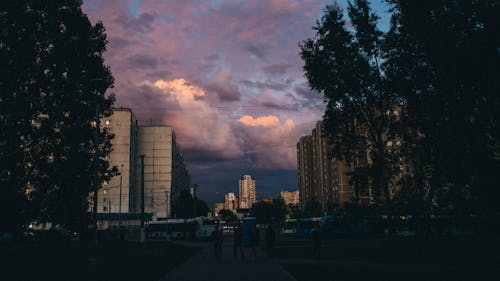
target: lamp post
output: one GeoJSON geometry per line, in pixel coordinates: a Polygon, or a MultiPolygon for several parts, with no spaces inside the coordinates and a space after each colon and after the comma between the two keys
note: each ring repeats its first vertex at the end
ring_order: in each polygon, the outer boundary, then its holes
{"type": "Polygon", "coordinates": [[[120,175],[119,195],[119,214],[118,214],[119,224],[120,232],[121,230],[121,213],[122,195],[122,180],[123,164],[121,164],[120,175]]]}

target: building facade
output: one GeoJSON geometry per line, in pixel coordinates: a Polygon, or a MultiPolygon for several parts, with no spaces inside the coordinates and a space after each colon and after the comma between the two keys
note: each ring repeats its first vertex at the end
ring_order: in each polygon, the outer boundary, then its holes
{"type": "Polygon", "coordinates": [[[239,207],[238,196],[233,193],[228,193],[226,194],[225,195],[225,209],[229,210],[233,212],[236,212],[236,208],[237,210],[239,207]]]}
{"type": "MultiPolygon", "coordinates": [[[[189,187],[190,181],[190,176],[178,145],[173,128],[168,126],[140,126],[138,132],[138,142],[136,168],[136,185],[141,187],[141,155],[144,155],[144,208],[146,213],[150,213],[157,218],[168,218],[172,216],[172,202],[180,193],[180,191],[189,187]]],[[[141,188],[136,188],[136,210],[140,211],[141,199],[141,188]]]]}
{"type": "Polygon", "coordinates": [[[133,202],[136,180],[135,176],[137,151],[136,152],[138,128],[135,116],[130,109],[119,108],[121,109],[114,109],[111,116],[101,120],[101,125],[109,130],[115,136],[112,140],[112,150],[108,159],[110,167],[117,167],[119,174],[108,181],[104,181],[98,192],[98,204],[97,209],[99,213],[128,213],[132,211],[133,207],[133,202]]]}
{"type": "Polygon", "coordinates": [[[225,209],[225,203],[219,202],[217,202],[216,204],[215,202],[214,213],[215,216],[219,216],[219,213],[220,211],[225,209]]]}
{"type": "Polygon", "coordinates": [[[242,208],[251,208],[254,202],[255,204],[256,201],[256,182],[255,178],[254,178],[249,175],[244,175],[239,181],[239,207],[242,208]]]}
{"type": "Polygon", "coordinates": [[[283,200],[286,206],[287,205],[299,205],[300,200],[299,199],[299,190],[291,191],[285,190],[281,190],[280,192],[280,196],[283,200]]]}
{"type": "Polygon", "coordinates": [[[310,135],[301,137],[297,145],[297,159],[299,190],[299,204],[302,209],[306,208],[306,205],[312,205],[318,208],[323,212],[328,212],[338,207],[342,207],[352,202],[353,198],[353,188],[349,179],[350,168],[345,161],[335,158],[332,154],[333,148],[326,133],[322,122],[318,122],[310,135]]]}
{"type": "Polygon", "coordinates": [[[119,174],[104,182],[98,192],[97,209],[99,214],[116,215],[123,218],[128,214],[141,214],[141,170],[142,166],[141,155],[144,155],[144,212],[155,218],[168,218],[172,216],[171,209],[173,199],[179,195],[180,191],[189,187],[190,181],[190,176],[179,146],[176,141],[175,133],[172,127],[166,126],[138,126],[136,118],[129,108],[114,109],[110,117],[101,119],[102,126],[110,130],[114,137],[111,141],[112,149],[108,159],[110,166],[118,169],[119,174]]]}

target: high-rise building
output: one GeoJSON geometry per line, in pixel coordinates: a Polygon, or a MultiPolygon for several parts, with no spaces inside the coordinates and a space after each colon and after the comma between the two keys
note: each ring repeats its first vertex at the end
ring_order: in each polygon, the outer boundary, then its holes
{"type": "Polygon", "coordinates": [[[244,175],[239,181],[239,207],[242,208],[251,208],[252,204],[256,202],[256,182],[255,178],[254,178],[249,175],[244,175]]]}
{"type": "Polygon", "coordinates": [[[298,172],[299,194],[299,203],[302,209],[305,208],[306,202],[316,201],[320,199],[317,197],[317,193],[314,189],[313,182],[314,182],[313,165],[313,149],[312,136],[302,136],[297,144],[297,152],[298,172]]]}
{"type": "Polygon", "coordinates": [[[108,157],[110,167],[116,166],[120,175],[111,178],[109,181],[104,181],[98,192],[98,200],[97,211],[100,213],[127,213],[131,211],[133,203],[133,199],[136,181],[135,165],[136,159],[136,147],[138,128],[136,122],[136,118],[130,109],[119,108],[121,109],[114,109],[111,116],[101,119],[101,125],[109,130],[115,136],[112,140],[112,150],[108,157]]]}
{"type": "Polygon", "coordinates": [[[290,191],[286,190],[281,190],[280,195],[280,196],[283,200],[286,206],[287,205],[298,205],[299,203],[299,190],[290,191]]]}
{"type": "Polygon", "coordinates": [[[352,196],[353,190],[348,177],[350,170],[345,161],[335,158],[332,154],[333,147],[326,133],[322,122],[318,122],[311,135],[302,137],[297,144],[297,157],[300,204],[301,208],[305,208],[306,204],[317,204],[322,211],[329,211],[337,207],[341,207],[348,203],[352,203],[353,198],[352,196]]]}
{"type": "MultiPolygon", "coordinates": [[[[172,202],[180,193],[180,191],[189,187],[190,181],[190,176],[179,147],[177,143],[173,128],[168,126],[140,126],[138,132],[138,142],[136,168],[136,186],[141,187],[141,159],[140,155],[144,155],[144,207],[146,213],[152,213],[153,217],[162,218],[167,218],[172,216],[171,210],[172,202]]],[[[136,188],[136,209],[139,210],[141,202],[141,188],[136,188]]]]}
{"type": "Polygon", "coordinates": [[[239,209],[238,198],[234,193],[233,193],[227,193],[225,196],[225,209],[235,212],[238,207],[239,209]]]}

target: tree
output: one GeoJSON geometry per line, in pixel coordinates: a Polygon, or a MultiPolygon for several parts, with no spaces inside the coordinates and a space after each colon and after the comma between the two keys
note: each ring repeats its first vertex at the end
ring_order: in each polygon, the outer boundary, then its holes
{"type": "Polygon", "coordinates": [[[229,210],[223,209],[219,211],[219,216],[228,223],[233,223],[237,222],[237,218],[235,214],[231,211],[229,210]]]}
{"type": "Polygon", "coordinates": [[[500,22],[498,18],[500,7],[499,1],[421,1],[417,2],[392,0],[393,12],[391,28],[386,37],[387,53],[384,70],[388,77],[388,86],[405,100],[407,114],[404,119],[405,154],[409,155],[415,175],[407,182],[418,189],[424,212],[428,217],[436,205],[444,211],[458,212],[459,206],[476,206],[475,212],[500,212],[495,199],[500,195],[498,187],[498,171],[500,167],[500,137],[499,133],[500,99],[498,93],[500,89],[500,55],[498,51],[500,22]]]}
{"type": "Polygon", "coordinates": [[[174,198],[173,207],[173,213],[175,217],[184,218],[198,216],[206,216],[210,210],[204,201],[196,197],[194,198],[188,190],[182,190],[179,195],[175,200],[174,198]]]}
{"type": "Polygon", "coordinates": [[[357,0],[349,4],[348,12],[354,30],[349,30],[346,26],[341,9],[337,6],[327,6],[324,15],[314,28],[316,36],[300,43],[300,54],[304,62],[305,75],[311,88],[323,94],[327,105],[324,117],[326,128],[331,137],[334,149],[334,155],[340,159],[345,159],[352,169],[353,184],[356,188],[355,194],[366,193],[367,188],[375,198],[375,203],[379,205],[390,204],[388,185],[391,180],[398,172],[399,158],[399,150],[396,146],[398,135],[394,127],[398,120],[399,111],[401,107],[397,95],[385,89],[385,78],[380,63],[383,53],[382,33],[377,28],[378,17],[370,11],[368,1],[357,0]]]}
{"type": "Polygon", "coordinates": [[[72,230],[81,231],[87,226],[89,205],[88,198],[94,173],[93,157],[98,148],[100,152],[97,178],[99,183],[113,175],[117,171],[110,168],[105,160],[111,149],[109,132],[101,128],[99,147],[95,142],[93,121],[96,115],[96,105],[100,106],[99,117],[109,116],[114,95],[105,96],[106,90],[113,86],[113,78],[108,67],[104,65],[102,55],[106,48],[106,37],[103,25],[99,23],[92,25],[81,9],[81,0],[46,1],[22,0],[18,1],[3,1],[0,5],[0,23],[2,27],[0,35],[0,91],[2,95],[0,101],[0,153],[1,163],[0,170],[1,226],[10,229],[32,220],[47,221],[64,226],[72,230]]]}
{"type": "Polygon", "coordinates": [[[256,217],[257,223],[261,224],[270,223],[274,221],[283,221],[285,217],[286,211],[286,207],[283,200],[280,198],[276,198],[269,202],[261,201],[253,204],[251,210],[251,214],[256,217]]]}

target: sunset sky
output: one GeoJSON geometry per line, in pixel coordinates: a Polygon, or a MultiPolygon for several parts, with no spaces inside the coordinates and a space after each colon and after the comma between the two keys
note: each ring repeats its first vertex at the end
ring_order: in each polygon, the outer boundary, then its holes
{"type": "MultiPolygon", "coordinates": [[[[296,144],[300,136],[309,134],[317,121],[321,119],[324,107],[322,96],[309,90],[303,74],[298,43],[314,35],[312,28],[326,4],[331,4],[335,1],[296,0],[181,0],[177,1],[157,0],[84,0],[83,8],[92,22],[102,21],[106,29],[109,43],[105,54],[106,64],[110,66],[115,79],[116,106],[131,107],[141,124],[172,125],[191,173],[191,182],[199,184],[198,196],[210,203],[223,200],[224,193],[237,192],[239,176],[250,174],[256,178],[258,198],[277,196],[280,189],[297,189],[296,144]]],[[[387,9],[380,1],[373,1],[373,7],[382,17],[380,25],[384,30],[388,25],[388,16],[382,12],[387,9]]],[[[340,6],[346,8],[346,1],[336,1],[340,6]]]]}

